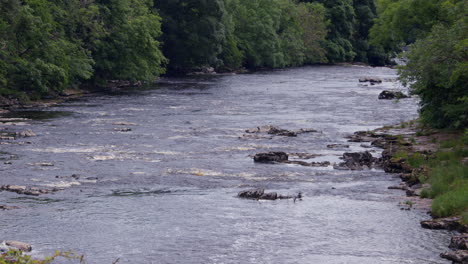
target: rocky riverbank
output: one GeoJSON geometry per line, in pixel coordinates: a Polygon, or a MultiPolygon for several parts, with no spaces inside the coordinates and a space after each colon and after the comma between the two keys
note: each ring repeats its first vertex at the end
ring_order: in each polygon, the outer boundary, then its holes
{"type": "MultiPolygon", "coordinates": [[[[427,220],[421,222],[421,227],[429,229],[441,229],[453,231],[453,235],[449,250],[440,254],[441,257],[452,261],[455,263],[468,263],[468,226],[461,216],[455,216],[439,218],[432,211],[431,205],[432,201],[423,193],[430,190],[428,166],[421,164],[417,164],[414,160],[416,156],[420,160],[430,160],[438,151],[443,141],[454,138],[454,132],[445,132],[433,130],[429,131],[422,131],[415,121],[404,123],[398,127],[386,127],[372,131],[362,131],[354,133],[348,141],[355,142],[371,142],[372,146],[380,147],[384,149],[379,164],[386,172],[399,174],[403,183],[398,186],[390,186],[389,189],[400,189],[406,192],[408,200],[405,204],[411,207],[426,210],[429,215],[433,216],[433,219],[427,220]]],[[[466,158],[463,158],[461,162],[466,162],[466,158]]]]}

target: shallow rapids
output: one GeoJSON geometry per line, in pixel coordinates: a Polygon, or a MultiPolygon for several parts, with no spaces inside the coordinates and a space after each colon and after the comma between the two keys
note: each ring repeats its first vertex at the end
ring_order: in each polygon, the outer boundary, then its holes
{"type": "Polygon", "coordinates": [[[306,167],[294,164],[255,164],[251,156],[260,152],[276,151],[317,154],[308,159],[294,158],[310,162],[340,162],[339,157],[345,152],[370,150],[373,156],[380,156],[381,149],[369,147],[369,143],[348,143],[346,136],[360,130],[369,130],[413,119],[417,116],[417,99],[378,100],[378,94],[385,89],[407,90],[396,81],[396,71],[391,69],[350,66],[313,66],[292,69],[237,75],[198,76],[179,78],[162,78],[154,87],[107,94],[95,94],[49,108],[16,112],[2,118],[0,128],[9,131],[32,130],[37,136],[0,141],[0,183],[65,189],[61,191],[36,197],[7,192],[0,192],[0,204],[16,205],[21,209],[0,212],[0,238],[24,241],[33,244],[33,256],[51,255],[55,249],[71,250],[85,255],[87,263],[111,263],[119,257],[119,263],[406,263],[448,263],[438,256],[446,247],[450,238],[446,232],[421,229],[418,221],[430,218],[423,212],[400,210],[398,203],[405,200],[403,191],[386,189],[401,182],[398,177],[376,169],[359,171],[335,170],[332,165],[325,167],[306,167]],[[257,187],[287,195],[303,194],[303,200],[256,201],[236,198],[238,191],[257,187]],[[314,129],[318,132],[300,134],[295,137],[269,135],[256,137],[246,136],[245,130],[270,125],[291,130],[314,129]],[[359,83],[358,78],[377,77],[384,80],[382,84],[359,83]],[[350,147],[327,148],[331,144],[346,144],[350,147]]]}

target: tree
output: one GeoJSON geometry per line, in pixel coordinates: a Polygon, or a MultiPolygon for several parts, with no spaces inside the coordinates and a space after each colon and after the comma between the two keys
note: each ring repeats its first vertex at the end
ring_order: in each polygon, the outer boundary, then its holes
{"type": "Polygon", "coordinates": [[[55,5],[45,0],[30,0],[23,2],[16,0],[3,0],[0,9],[0,40],[1,46],[0,57],[2,62],[0,66],[0,82],[3,87],[3,92],[26,91],[42,94],[59,92],[65,88],[73,81],[91,78],[93,61],[87,51],[78,43],[74,43],[67,38],[60,24],[56,22],[60,9],[55,5]]]}
{"type": "Polygon", "coordinates": [[[299,21],[301,29],[304,46],[305,63],[322,63],[327,62],[326,51],[323,47],[327,33],[325,18],[325,13],[326,11],[323,5],[318,3],[299,3],[298,7],[298,11],[299,21]]]}
{"type": "Polygon", "coordinates": [[[223,21],[225,14],[224,0],[158,0],[154,2],[156,8],[158,8],[163,18],[163,40],[164,44],[163,49],[165,55],[169,58],[171,70],[186,72],[192,69],[209,66],[217,66],[222,63],[217,56],[222,52],[222,47],[226,40],[225,31],[223,21]]]}
{"type": "Polygon", "coordinates": [[[453,2],[455,1],[437,0],[378,0],[378,13],[379,15],[370,31],[371,45],[380,46],[384,48],[386,52],[399,52],[403,46],[413,43],[418,39],[425,37],[429,33],[433,26],[448,19],[446,11],[444,7],[445,3],[453,2]]]}
{"type": "Polygon", "coordinates": [[[91,50],[96,63],[96,73],[95,77],[99,80],[108,80],[112,79],[138,81],[137,80],[151,81],[164,72],[165,70],[166,59],[161,51],[158,39],[161,35],[161,20],[156,11],[152,9],[152,3],[145,0],[98,0],[97,3],[99,7],[99,19],[104,25],[105,31],[97,36],[90,45],[91,50]]]}
{"type": "Polygon", "coordinates": [[[327,51],[327,57],[329,62],[339,62],[352,61],[356,54],[353,49],[353,46],[351,42],[355,29],[355,14],[353,6],[353,0],[303,0],[300,2],[315,2],[323,4],[326,9],[326,19],[328,20],[327,29],[328,29],[327,40],[324,45],[327,51]]]}
{"type": "Polygon", "coordinates": [[[421,97],[421,109],[420,109],[422,120],[428,124],[438,128],[447,127],[464,128],[468,127],[468,53],[467,49],[468,45],[468,23],[465,15],[451,26],[443,25],[437,25],[426,38],[417,41],[409,48],[407,65],[401,69],[400,73],[403,81],[406,85],[410,85],[413,92],[421,97]]]}

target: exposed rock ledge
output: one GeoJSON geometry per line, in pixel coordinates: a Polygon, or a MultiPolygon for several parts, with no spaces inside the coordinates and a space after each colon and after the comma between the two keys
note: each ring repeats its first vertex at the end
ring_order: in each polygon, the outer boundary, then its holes
{"type": "Polygon", "coordinates": [[[5,191],[14,192],[20,194],[28,195],[37,196],[44,194],[48,194],[56,192],[60,190],[62,190],[57,188],[49,189],[45,189],[36,187],[32,187],[15,185],[3,185],[1,186],[0,187],[0,191],[5,191]]]}
{"type": "Polygon", "coordinates": [[[279,195],[275,192],[271,192],[267,193],[266,194],[264,189],[250,189],[252,190],[248,190],[240,191],[237,196],[240,198],[252,199],[261,200],[267,200],[288,199],[294,199],[294,201],[297,199],[302,199],[302,195],[303,194],[299,193],[295,196],[281,195],[279,195]]]}

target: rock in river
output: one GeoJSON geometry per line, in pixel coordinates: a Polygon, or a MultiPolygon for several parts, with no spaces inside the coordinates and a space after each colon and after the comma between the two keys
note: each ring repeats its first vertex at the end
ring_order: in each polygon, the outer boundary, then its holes
{"type": "Polygon", "coordinates": [[[440,257],[453,261],[453,263],[458,263],[467,264],[468,262],[468,250],[458,250],[454,251],[448,251],[440,254],[440,257]]]}
{"type": "Polygon", "coordinates": [[[387,99],[385,100],[396,99],[407,98],[408,96],[403,93],[399,91],[392,91],[384,90],[379,94],[378,99],[387,99]]]}
{"type": "Polygon", "coordinates": [[[347,168],[353,170],[361,170],[365,168],[370,168],[379,161],[378,160],[378,159],[373,157],[371,153],[367,151],[363,152],[358,152],[350,153],[352,152],[347,152],[343,154],[343,158],[344,162],[340,163],[336,168],[337,169],[347,168]]]}
{"type": "Polygon", "coordinates": [[[374,83],[382,83],[382,79],[378,78],[372,78],[366,77],[368,78],[361,78],[360,77],[359,82],[370,82],[371,84],[374,83]]]}
{"type": "Polygon", "coordinates": [[[238,193],[238,197],[242,198],[255,199],[259,199],[264,193],[264,189],[251,189],[253,190],[248,190],[242,191],[238,193]]]}
{"type": "Polygon", "coordinates": [[[19,209],[19,207],[15,206],[1,205],[0,203],[0,210],[8,210],[19,209]]]}
{"type": "Polygon", "coordinates": [[[50,189],[45,189],[34,187],[23,186],[15,185],[3,185],[1,186],[0,187],[0,191],[5,191],[14,192],[20,194],[37,196],[43,194],[47,194],[55,192],[61,190],[56,188],[50,189]]]}
{"type": "Polygon", "coordinates": [[[273,192],[265,193],[264,189],[257,188],[259,189],[254,189],[241,191],[238,193],[238,197],[243,198],[249,199],[266,200],[288,199],[294,199],[294,201],[297,199],[301,200],[302,198],[302,193],[300,193],[296,196],[283,195],[279,195],[275,192],[273,192]]]}
{"type": "Polygon", "coordinates": [[[19,250],[25,252],[29,252],[32,250],[32,246],[29,244],[22,242],[18,241],[8,240],[6,241],[2,241],[0,244],[0,251],[7,251],[11,249],[14,249],[19,250]]]}
{"type": "Polygon", "coordinates": [[[462,234],[452,236],[450,245],[448,246],[451,248],[457,249],[468,250],[468,236],[467,232],[462,234]]]}
{"type": "Polygon", "coordinates": [[[251,133],[249,134],[258,133],[266,133],[270,135],[280,136],[295,137],[300,134],[310,133],[317,132],[317,130],[313,129],[309,129],[289,130],[269,125],[265,126],[260,126],[252,129],[248,129],[244,131],[247,133],[251,133]]]}
{"type": "Polygon", "coordinates": [[[441,218],[423,221],[421,221],[421,225],[423,228],[430,229],[438,229],[453,230],[457,230],[462,232],[466,232],[467,231],[467,227],[461,223],[461,217],[449,217],[445,218],[441,218]]]}
{"type": "Polygon", "coordinates": [[[283,152],[270,152],[266,153],[259,153],[254,156],[254,162],[279,162],[286,161],[288,160],[288,156],[287,153],[283,152]]]}

